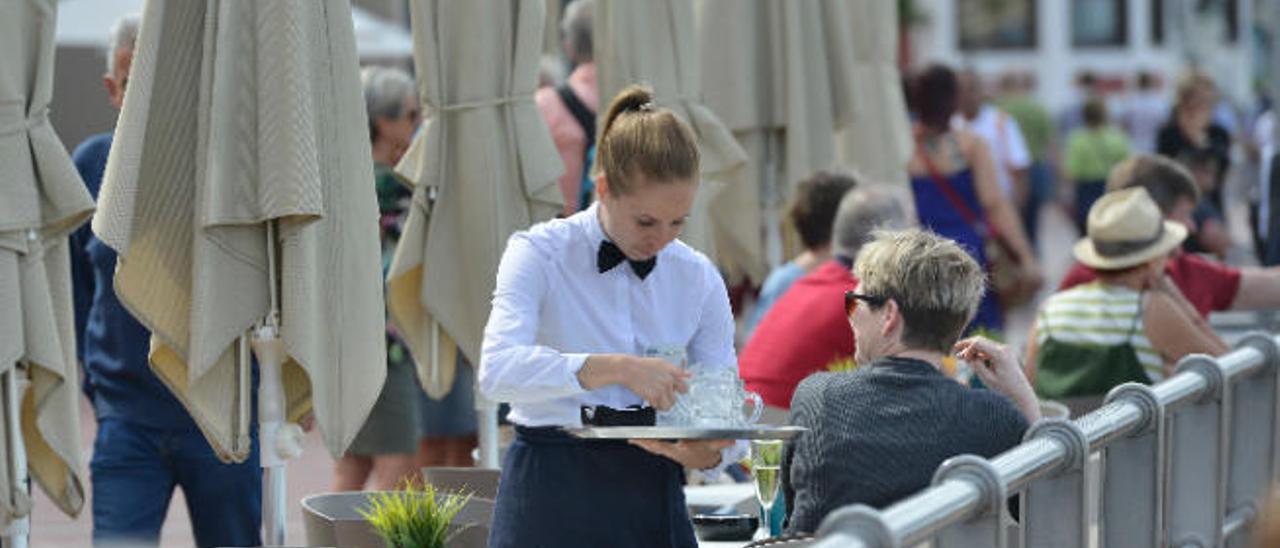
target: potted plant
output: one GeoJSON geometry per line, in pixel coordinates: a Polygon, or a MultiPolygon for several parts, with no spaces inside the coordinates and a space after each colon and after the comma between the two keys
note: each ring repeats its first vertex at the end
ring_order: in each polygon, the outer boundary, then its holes
{"type": "Polygon", "coordinates": [[[367,508],[359,509],[360,513],[385,542],[388,548],[444,548],[452,533],[458,531],[450,528],[453,519],[471,498],[471,494],[451,493],[437,490],[430,484],[420,487],[413,482],[406,482],[400,490],[374,493],[370,495],[367,508]]]}

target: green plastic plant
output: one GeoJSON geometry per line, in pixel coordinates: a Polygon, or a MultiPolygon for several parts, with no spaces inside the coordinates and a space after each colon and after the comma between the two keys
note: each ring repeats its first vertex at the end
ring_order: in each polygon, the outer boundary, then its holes
{"type": "Polygon", "coordinates": [[[357,509],[384,540],[389,548],[444,548],[450,524],[454,517],[471,498],[471,494],[437,492],[433,486],[428,484],[420,488],[413,482],[405,482],[400,490],[375,493],[369,497],[369,507],[357,509]]]}

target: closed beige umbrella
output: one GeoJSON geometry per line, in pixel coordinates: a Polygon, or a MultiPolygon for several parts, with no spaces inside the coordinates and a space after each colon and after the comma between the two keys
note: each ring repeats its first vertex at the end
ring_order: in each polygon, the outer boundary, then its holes
{"type": "Polygon", "coordinates": [[[544,25],[544,29],[542,43],[542,54],[548,56],[559,57],[562,51],[561,40],[559,25],[562,16],[564,0],[554,0],[548,4],[545,4],[544,25]]]}
{"type": "Polygon", "coordinates": [[[543,2],[523,0],[473,0],[469,1],[413,0],[411,11],[419,92],[426,116],[422,128],[397,168],[414,186],[412,205],[388,275],[388,307],[390,319],[408,345],[418,365],[420,379],[429,395],[442,398],[453,384],[453,340],[472,364],[477,364],[499,261],[509,235],[534,223],[552,218],[562,205],[556,180],[563,168],[534,99],[545,17],[543,2]]]}
{"type": "Polygon", "coordinates": [[[67,236],[88,218],[94,208],[92,200],[48,119],[48,107],[52,96],[56,0],[8,0],[0,4],[0,374],[6,393],[1,393],[4,435],[0,439],[0,525],[25,517],[31,508],[25,486],[28,472],[62,511],[74,517],[81,510],[84,500],[78,417],[79,398],[67,236]]]}
{"type": "Polygon", "coordinates": [[[784,70],[784,38],[777,28],[789,3],[763,0],[699,0],[695,5],[695,24],[700,44],[701,80],[705,102],[721,119],[747,154],[748,167],[731,174],[733,191],[721,193],[710,206],[717,263],[733,282],[744,276],[758,284],[764,280],[768,267],[764,242],[765,204],[776,204],[782,164],[782,138],[786,120],[784,104],[786,80],[780,77],[784,70]]]}
{"type": "Polygon", "coordinates": [[[734,171],[744,167],[747,159],[745,153],[715,113],[704,105],[693,4],[684,0],[660,0],[641,2],[622,0],[598,0],[594,11],[594,43],[600,101],[605,105],[628,84],[643,84],[653,87],[655,102],[670,109],[689,124],[697,137],[700,149],[702,182],[680,239],[711,257],[716,257],[710,206],[732,178],[734,171]]]}
{"type": "Polygon", "coordinates": [[[848,0],[809,0],[785,2],[762,0],[700,0],[696,5],[702,60],[702,79],[707,105],[719,114],[740,144],[749,152],[751,167],[734,174],[733,191],[722,193],[712,205],[720,263],[759,282],[764,279],[765,261],[762,224],[776,224],[780,206],[787,200],[792,186],[816,170],[836,167],[835,133],[852,119],[854,109],[852,37],[835,23],[848,20],[848,0]]]}
{"type": "Polygon", "coordinates": [[[842,23],[853,42],[852,52],[855,59],[853,78],[854,109],[852,122],[838,137],[838,154],[843,162],[856,168],[871,181],[893,184],[905,188],[907,183],[906,166],[914,147],[897,61],[898,31],[897,3],[877,0],[841,0],[848,2],[851,12],[832,23],[842,23]]]}
{"type": "Polygon", "coordinates": [[[237,362],[244,355],[238,340],[273,311],[272,270],[279,275],[278,320],[285,361],[283,375],[287,416],[294,418],[312,408],[331,454],[340,455],[358,432],[379,393],[385,377],[384,328],[376,209],[365,119],[348,0],[305,0],[177,2],[150,0],[142,18],[129,85],[104,178],[94,232],[120,254],[114,287],[121,300],[152,333],[151,367],[191,413],[221,459],[240,462],[248,456],[246,379],[237,362]],[[278,237],[268,243],[268,224],[274,224],[278,237]]]}

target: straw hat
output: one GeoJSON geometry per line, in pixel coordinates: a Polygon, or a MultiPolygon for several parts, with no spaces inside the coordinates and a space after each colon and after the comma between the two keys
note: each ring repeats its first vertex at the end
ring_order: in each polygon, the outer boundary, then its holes
{"type": "Polygon", "coordinates": [[[1074,245],[1074,255],[1079,261],[1092,268],[1108,270],[1117,270],[1139,265],[1168,253],[1177,247],[1187,236],[1187,229],[1180,224],[1163,220],[1162,213],[1145,188],[1137,187],[1110,192],[1103,195],[1090,209],[1087,221],[1087,236],[1074,245]]]}

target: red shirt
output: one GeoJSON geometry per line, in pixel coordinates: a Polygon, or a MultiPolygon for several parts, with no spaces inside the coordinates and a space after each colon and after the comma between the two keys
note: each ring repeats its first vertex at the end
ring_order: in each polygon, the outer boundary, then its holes
{"type": "Polygon", "coordinates": [[[779,298],[762,319],[739,356],[740,373],[748,390],[758,393],[767,405],[789,409],[793,393],[799,382],[812,373],[825,370],[833,362],[851,357],[854,352],[854,338],[844,310],[843,292],[853,289],[858,284],[848,268],[833,259],[798,280],[779,298]]]}
{"type": "MultiPolygon", "coordinates": [[[[1177,287],[1202,316],[1207,317],[1210,312],[1228,310],[1235,298],[1240,285],[1241,273],[1239,269],[1228,266],[1188,253],[1180,253],[1168,261],[1166,271],[1177,287]]],[[[1059,291],[1096,280],[1097,276],[1093,270],[1077,261],[1060,284],[1059,291]]]]}

